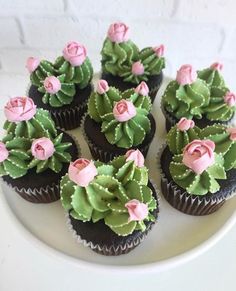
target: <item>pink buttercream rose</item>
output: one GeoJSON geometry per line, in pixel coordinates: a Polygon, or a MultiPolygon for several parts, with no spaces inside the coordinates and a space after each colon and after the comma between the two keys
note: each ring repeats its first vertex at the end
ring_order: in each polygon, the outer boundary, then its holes
{"type": "Polygon", "coordinates": [[[231,92],[227,92],[225,96],[224,97],[224,98],[225,103],[229,104],[227,105],[231,107],[236,105],[236,96],[235,94],[231,92]]]}
{"type": "Polygon", "coordinates": [[[107,92],[109,89],[109,88],[108,84],[106,80],[99,80],[97,84],[97,86],[96,90],[99,94],[103,94],[107,92]]]}
{"type": "Polygon", "coordinates": [[[38,58],[30,57],[27,59],[26,66],[27,70],[28,68],[29,73],[31,73],[35,71],[39,65],[40,64],[40,60],[38,58]]]}
{"type": "Polygon", "coordinates": [[[54,76],[51,76],[47,77],[44,81],[44,87],[47,93],[52,94],[56,94],[61,88],[61,83],[59,79],[54,76]]]}
{"type": "Polygon", "coordinates": [[[148,96],[149,93],[149,89],[146,83],[147,82],[142,81],[135,89],[135,92],[140,95],[144,96],[148,96]]]}
{"type": "Polygon", "coordinates": [[[30,120],[35,115],[36,111],[36,106],[31,98],[27,97],[14,97],[9,100],[4,108],[4,112],[6,117],[8,121],[13,122],[18,122],[30,120]]]}
{"type": "Polygon", "coordinates": [[[0,142],[0,163],[7,159],[9,155],[9,153],[4,143],[2,142],[0,142]]]}
{"type": "Polygon", "coordinates": [[[144,157],[142,153],[137,149],[138,150],[128,150],[125,155],[126,157],[126,161],[134,161],[134,163],[137,167],[141,167],[140,168],[144,166],[144,157]]]}
{"type": "Polygon", "coordinates": [[[177,124],[177,126],[178,130],[182,131],[186,131],[195,126],[195,122],[192,120],[188,119],[184,117],[183,116],[177,124]]]}
{"type": "Polygon", "coordinates": [[[162,57],[164,54],[164,48],[165,50],[164,45],[159,45],[161,46],[157,46],[153,48],[153,50],[158,57],[162,57]]]}
{"type": "Polygon", "coordinates": [[[132,64],[132,73],[135,75],[142,75],[144,72],[144,67],[142,63],[140,62],[142,61],[138,61],[132,64]]]}
{"type": "Polygon", "coordinates": [[[50,158],[53,154],[55,151],[54,145],[52,141],[49,138],[43,137],[42,138],[36,139],[33,142],[31,148],[32,155],[37,159],[40,160],[46,160],[50,158]]]}
{"type": "Polygon", "coordinates": [[[210,67],[211,69],[221,71],[223,68],[223,64],[219,63],[220,62],[217,62],[213,63],[210,67]]]}
{"type": "Polygon", "coordinates": [[[113,109],[114,118],[120,122],[124,122],[129,120],[135,116],[136,114],[136,109],[132,102],[124,99],[123,99],[116,103],[113,109]]]}
{"type": "Polygon", "coordinates": [[[112,42],[119,43],[125,42],[129,40],[129,27],[123,23],[115,23],[111,24],[108,30],[108,34],[107,35],[108,37],[112,42]]]}
{"type": "Polygon", "coordinates": [[[183,153],[183,163],[189,168],[197,174],[201,174],[202,173],[209,167],[213,164],[214,164],[215,159],[214,154],[215,144],[213,141],[209,140],[195,140],[185,146],[183,153]]]}
{"type": "Polygon", "coordinates": [[[74,41],[70,41],[63,50],[63,57],[73,66],[78,66],[82,65],[86,58],[87,54],[86,48],[81,44],[77,42],[74,41]]]}
{"type": "Polygon", "coordinates": [[[82,187],[85,187],[89,185],[89,184],[94,178],[98,173],[93,161],[88,160],[83,158],[80,158],[73,162],[71,162],[69,167],[68,172],[70,180],[71,180],[77,184],[82,187]]]}
{"type": "Polygon", "coordinates": [[[180,67],[180,68],[177,72],[176,81],[181,85],[191,84],[196,81],[197,77],[197,73],[192,67],[192,66],[187,64],[180,67]]]}
{"type": "Polygon", "coordinates": [[[129,222],[132,221],[141,221],[145,219],[148,215],[148,206],[145,204],[136,199],[133,199],[131,200],[125,204],[125,206],[128,210],[129,216],[129,222]]]}
{"type": "Polygon", "coordinates": [[[232,141],[236,141],[236,128],[227,128],[227,132],[230,134],[230,138],[232,141]]]}

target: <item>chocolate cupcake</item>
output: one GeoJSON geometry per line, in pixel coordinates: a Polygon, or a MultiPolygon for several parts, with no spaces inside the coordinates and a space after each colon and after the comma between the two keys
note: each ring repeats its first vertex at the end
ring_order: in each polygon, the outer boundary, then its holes
{"type": "Polygon", "coordinates": [[[141,81],[145,81],[150,89],[150,96],[153,103],[157,92],[161,85],[163,79],[163,75],[162,71],[165,66],[165,60],[163,56],[164,52],[164,46],[162,45],[153,48],[149,47],[145,48],[140,51],[136,45],[129,39],[129,28],[123,23],[114,23],[109,28],[106,40],[105,39],[101,53],[102,57],[102,79],[105,79],[110,85],[115,87],[122,91],[136,87],[141,81]]]}
{"type": "Polygon", "coordinates": [[[2,140],[0,147],[0,175],[4,177],[2,179],[22,197],[30,202],[39,203],[48,203],[59,199],[59,183],[61,178],[67,171],[71,159],[75,159],[78,155],[78,151],[76,143],[72,137],[60,130],[56,130],[55,125],[48,112],[41,109],[37,109],[32,100],[27,97],[17,97],[11,99],[7,104],[4,109],[7,120],[3,126],[6,130],[6,134],[2,140]]]}
{"type": "Polygon", "coordinates": [[[84,159],[78,159],[70,165],[68,174],[63,177],[61,181],[61,201],[64,208],[67,212],[68,224],[78,242],[82,242],[86,246],[90,247],[94,251],[101,254],[109,256],[115,256],[128,253],[142,242],[150,230],[157,219],[158,211],[157,193],[154,187],[148,179],[147,169],[143,164],[144,159],[141,153],[137,151],[131,151],[125,156],[121,156],[108,164],[104,164],[100,162],[95,162],[84,159]]]}
{"type": "Polygon", "coordinates": [[[138,148],[143,154],[146,157],[151,141],[152,143],[156,128],[154,117],[150,114],[151,106],[151,99],[146,95],[147,91],[143,90],[148,87],[142,84],[135,89],[126,90],[122,93],[114,87],[109,87],[105,80],[100,80],[97,87],[97,91],[93,93],[89,99],[88,106],[88,115],[85,117],[83,126],[84,134],[92,155],[95,160],[99,160],[105,162],[112,160],[115,156],[124,155],[127,149],[138,148]]]}
{"type": "Polygon", "coordinates": [[[31,74],[30,77],[32,85],[30,86],[28,94],[34,101],[37,106],[49,111],[57,127],[68,130],[80,126],[81,120],[84,114],[87,110],[87,100],[91,93],[92,89],[91,81],[93,76],[93,69],[84,46],[77,42],[69,42],[63,50],[63,56],[57,58],[54,64],[44,60],[40,61],[35,58],[29,58],[27,62],[27,68],[31,74]]]}

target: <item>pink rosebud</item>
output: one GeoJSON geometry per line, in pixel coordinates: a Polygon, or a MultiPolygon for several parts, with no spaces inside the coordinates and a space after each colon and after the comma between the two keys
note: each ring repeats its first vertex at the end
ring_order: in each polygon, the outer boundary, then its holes
{"type": "Polygon", "coordinates": [[[132,73],[135,75],[142,75],[144,72],[144,68],[143,64],[139,61],[138,61],[132,64],[132,73]]]}
{"type": "Polygon", "coordinates": [[[197,78],[197,74],[195,70],[193,69],[191,65],[184,65],[180,67],[180,68],[177,72],[176,81],[181,85],[191,84],[196,81],[197,78]]]}
{"type": "Polygon", "coordinates": [[[27,59],[26,66],[27,70],[28,68],[29,73],[31,73],[35,71],[39,65],[40,64],[40,60],[38,58],[30,57],[27,59]]]}
{"type": "Polygon", "coordinates": [[[97,88],[96,90],[99,94],[103,94],[107,92],[109,89],[109,88],[108,84],[106,80],[99,80],[97,84],[97,88]]]}
{"type": "Polygon", "coordinates": [[[236,141],[236,128],[227,128],[227,132],[230,134],[230,138],[232,141],[236,141]]]}
{"type": "Polygon", "coordinates": [[[126,157],[126,162],[130,161],[134,161],[135,166],[140,167],[140,168],[144,166],[144,157],[142,153],[137,149],[138,150],[128,150],[125,155],[126,157]]]}
{"type": "Polygon", "coordinates": [[[235,94],[231,92],[227,92],[225,96],[224,97],[225,104],[226,102],[230,107],[235,106],[236,102],[236,96],[235,94]]]}
{"type": "Polygon", "coordinates": [[[184,117],[183,116],[177,124],[177,126],[178,130],[182,131],[186,131],[195,126],[195,122],[192,120],[188,119],[184,117]]]}
{"type": "Polygon", "coordinates": [[[31,148],[32,155],[37,159],[40,160],[46,160],[50,158],[53,154],[55,151],[54,145],[52,141],[49,138],[43,137],[42,138],[36,139],[33,142],[31,148]]]}
{"type": "Polygon", "coordinates": [[[164,45],[159,45],[161,46],[157,46],[153,48],[153,50],[158,57],[162,57],[164,54],[164,49],[165,49],[164,45]]]}
{"type": "Polygon", "coordinates": [[[78,66],[82,65],[85,60],[87,56],[87,52],[85,47],[81,44],[77,42],[73,41],[70,41],[63,50],[63,57],[73,66],[78,66]]]}
{"type": "Polygon", "coordinates": [[[107,36],[111,41],[116,43],[120,43],[128,41],[129,37],[129,27],[123,23],[114,23],[110,25],[107,36]]]}
{"type": "Polygon", "coordinates": [[[132,221],[141,221],[145,219],[148,215],[148,206],[145,204],[136,199],[133,199],[131,200],[125,204],[125,206],[128,210],[129,216],[129,222],[132,221]]]}
{"type": "Polygon", "coordinates": [[[51,76],[47,77],[44,81],[44,87],[47,93],[52,94],[56,94],[61,88],[61,83],[59,79],[54,76],[51,76]]]}
{"type": "Polygon", "coordinates": [[[5,144],[2,142],[0,142],[0,163],[7,159],[9,155],[9,153],[7,149],[5,144]]]}
{"type": "Polygon", "coordinates": [[[210,67],[211,69],[221,71],[223,68],[223,64],[219,63],[220,62],[217,62],[213,63],[210,67]]]}
{"type": "Polygon", "coordinates": [[[88,160],[83,158],[80,158],[73,162],[71,162],[69,167],[68,172],[70,180],[82,187],[85,187],[89,185],[89,184],[94,178],[98,173],[93,161],[88,160]]]}
{"type": "Polygon", "coordinates": [[[18,122],[30,120],[35,115],[36,111],[36,106],[31,98],[27,97],[14,97],[9,100],[4,108],[4,112],[6,117],[8,121],[13,122],[18,122]]]}
{"type": "Polygon", "coordinates": [[[124,99],[123,99],[116,103],[113,109],[114,118],[120,122],[124,122],[129,120],[135,116],[136,114],[136,109],[132,102],[124,99]]]}
{"type": "Polygon", "coordinates": [[[140,95],[144,96],[148,96],[149,93],[149,89],[146,83],[147,82],[142,81],[135,89],[135,92],[140,95]]]}
{"type": "Polygon", "coordinates": [[[201,174],[209,167],[213,164],[214,164],[215,159],[214,154],[215,144],[213,141],[209,140],[195,140],[185,146],[183,153],[183,163],[189,168],[197,174],[201,174]]]}

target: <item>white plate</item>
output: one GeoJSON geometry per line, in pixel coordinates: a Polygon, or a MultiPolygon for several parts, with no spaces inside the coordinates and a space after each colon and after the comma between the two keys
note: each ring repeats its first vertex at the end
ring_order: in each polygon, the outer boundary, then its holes
{"type": "MultiPolygon", "coordinates": [[[[196,257],[214,245],[219,239],[223,237],[236,221],[236,199],[234,198],[226,202],[224,206],[215,213],[202,217],[196,217],[187,215],[180,212],[171,207],[164,199],[161,195],[159,220],[149,234],[146,240],[139,246],[128,254],[117,257],[108,257],[97,254],[91,250],[76,242],[72,236],[65,223],[65,219],[64,212],[59,201],[45,205],[39,205],[30,203],[24,200],[3,184],[4,195],[0,195],[2,201],[9,210],[9,215],[12,219],[13,223],[17,223],[23,234],[27,236],[27,239],[51,254],[76,264],[81,267],[110,271],[131,271],[139,272],[162,271],[178,265],[196,257]]],[[[161,112],[160,107],[159,99],[157,96],[153,111],[157,126],[157,130],[155,138],[150,148],[146,164],[150,170],[151,177],[159,187],[160,183],[160,178],[156,163],[156,157],[159,146],[164,142],[165,133],[164,124],[164,118],[161,112]]],[[[88,148],[81,135],[81,129],[70,131],[77,136],[81,146],[83,156],[88,158],[91,157],[88,148]]],[[[159,97],[168,80],[165,81],[158,95],[159,97]]]]}

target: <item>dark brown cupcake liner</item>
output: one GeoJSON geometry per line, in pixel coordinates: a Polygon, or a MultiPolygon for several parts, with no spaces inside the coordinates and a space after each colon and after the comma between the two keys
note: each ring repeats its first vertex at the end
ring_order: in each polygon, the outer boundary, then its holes
{"type": "Polygon", "coordinates": [[[165,118],[165,123],[166,131],[168,132],[171,128],[173,126],[179,121],[168,113],[168,112],[164,107],[163,101],[161,101],[161,109],[163,114],[165,118]]]}

